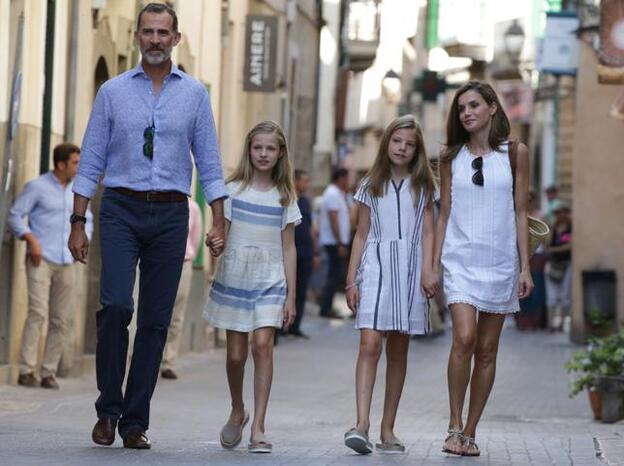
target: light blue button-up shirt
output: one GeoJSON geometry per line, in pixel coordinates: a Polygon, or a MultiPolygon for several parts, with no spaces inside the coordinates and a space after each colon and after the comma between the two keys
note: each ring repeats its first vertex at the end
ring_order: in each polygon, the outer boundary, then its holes
{"type": "Polygon", "coordinates": [[[173,63],[170,73],[165,79],[159,95],[154,95],[151,81],[140,64],[135,68],[104,83],[98,91],[83,141],[79,168],[73,187],[74,192],[90,199],[95,193],[99,177],[104,173],[103,183],[104,187],[123,187],[137,191],[177,191],[190,195],[190,190],[194,160],[206,200],[210,202],[227,196],[221,165],[220,154],[209,97],[205,87],[198,81],[182,72],[173,63]],[[152,161],[143,154],[144,130],[151,125],[155,127],[152,161]]]}
{"type": "MultiPolygon", "coordinates": [[[[50,171],[27,183],[24,189],[14,202],[9,212],[8,223],[11,230],[19,239],[27,233],[32,233],[37,239],[41,245],[43,259],[58,265],[71,264],[74,260],[67,246],[70,232],[69,218],[73,211],[73,198],[71,181],[64,187],[54,173],[50,171]],[[28,216],[28,223],[24,220],[28,216]]],[[[89,209],[86,214],[87,219],[86,230],[87,236],[91,239],[93,228],[92,215],[89,209]]]]}

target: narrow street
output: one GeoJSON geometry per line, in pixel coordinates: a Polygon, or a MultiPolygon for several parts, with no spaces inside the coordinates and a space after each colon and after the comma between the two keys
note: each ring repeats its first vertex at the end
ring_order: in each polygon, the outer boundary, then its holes
{"type": "MultiPolygon", "coordinates": [[[[218,442],[219,431],[228,414],[227,389],[224,373],[224,349],[184,356],[179,365],[179,381],[159,381],[153,400],[149,434],[153,444],[152,451],[123,450],[119,437],[112,448],[96,447],[89,438],[95,418],[93,403],[97,397],[93,375],[75,379],[60,379],[61,391],[49,391],[8,386],[0,386],[0,462],[7,465],[46,464],[80,465],[103,464],[314,465],[438,465],[442,464],[509,465],[586,465],[622,464],[624,424],[605,425],[592,421],[586,397],[568,398],[568,377],[561,366],[575,348],[565,336],[542,333],[521,333],[509,324],[502,337],[496,384],[476,437],[483,455],[476,459],[448,457],[440,452],[447,421],[446,361],[450,340],[450,330],[441,338],[412,340],[407,380],[395,432],[406,443],[407,453],[402,456],[373,455],[361,457],[351,453],[342,443],[343,433],[354,424],[354,368],[359,336],[352,328],[352,320],[328,321],[310,317],[304,322],[304,330],[310,334],[311,340],[281,339],[276,351],[274,384],[268,417],[267,434],[274,444],[273,455],[251,456],[246,452],[247,428],[242,444],[234,451],[223,451],[218,442]],[[603,450],[603,458],[596,454],[597,448],[603,450]]],[[[371,440],[378,439],[384,381],[380,376],[372,410],[371,440]]],[[[252,407],[250,376],[248,372],[245,401],[252,407]]]]}

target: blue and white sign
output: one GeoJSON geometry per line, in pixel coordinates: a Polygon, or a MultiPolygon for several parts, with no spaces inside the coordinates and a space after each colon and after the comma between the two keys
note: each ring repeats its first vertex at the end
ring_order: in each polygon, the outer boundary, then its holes
{"type": "Polygon", "coordinates": [[[537,64],[539,71],[558,75],[575,75],[578,67],[579,47],[579,41],[576,35],[580,22],[577,13],[548,13],[546,22],[545,35],[541,45],[540,53],[538,57],[537,64]]]}

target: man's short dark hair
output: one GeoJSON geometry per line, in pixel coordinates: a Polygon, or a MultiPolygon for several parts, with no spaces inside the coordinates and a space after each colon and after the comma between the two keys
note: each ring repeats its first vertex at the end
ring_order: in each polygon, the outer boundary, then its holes
{"type": "Polygon", "coordinates": [[[59,162],[63,162],[67,163],[71,155],[75,153],[80,155],[80,148],[74,144],[65,142],[57,145],[53,151],[53,161],[55,168],[59,162]]]}
{"type": "Polygon", "coordinates": [[[332,173],[331,182],[335,182],[341,178],[349,176],[348,175],[348,170],[344,168],[336,168],[332,173]]]}
{"type": "Polygon", "coordinates": [[[545,193],[557,193],[558,191],[558,187],[555,185],[551,185],[547,187],[545,191],[547,192],[545,193]]]}
{"type": "Polygon", "coordinates": [[[294,170],[294,174],[295,180],[298,180],[303,176],[309,175],[308,171],[303,169],[298,169],[298,168],[294,170]]]}
{"type": "Polygon", "coordinates": [[[168,13],[172,18],[172,28],[174,33],[178,33],[178,19],[175,10],[167,4],[157,3],[150,3],[142,8],[138,15],[136,28],[139,32],[142,17],[143,13],[147,12],[160,14],[163,13],[168,13]]]}

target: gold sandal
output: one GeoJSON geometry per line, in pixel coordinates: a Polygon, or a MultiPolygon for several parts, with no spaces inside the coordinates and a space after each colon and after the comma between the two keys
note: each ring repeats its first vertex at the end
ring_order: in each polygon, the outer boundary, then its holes
{"type": "Polygon", "coordinates": [[[480,456],[480,451],[478,446],[475,441],[474,437],[470,437],[468,436],[462,435],[463,439],[463,447],[462,456],[475,457],[480,456]],[[470,452],[466,450],[471,448],[475,449],[470,452]]]}
{"type": "Polygon", "coordinates": [[[449,429],[448,434],[444,442],[445,445],[451,438],[456,437],[458,438],[460,442],[460,450],[456,451],[450,449],[443,446],[442,451],[444,453],[456,455],[461,456],[463,455],[463,451],[461,448],[464,444],[464,435],[461,429],[449,429]]]}

